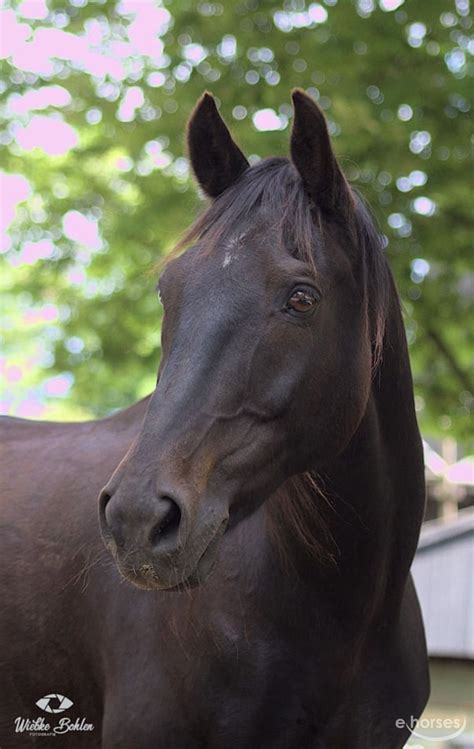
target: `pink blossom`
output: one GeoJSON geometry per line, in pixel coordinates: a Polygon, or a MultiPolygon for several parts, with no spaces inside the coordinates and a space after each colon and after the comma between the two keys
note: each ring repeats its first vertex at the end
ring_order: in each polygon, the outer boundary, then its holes
{"type": "Polygon", "coordinates": [[[49,303],[44,305],[41,311],[41,315],[43,320],[49,322],[56,320],[59,316],[58,309],[55,304],[49,303]]]}
{"type": "Polygon", "coordinates": [[[18,47],[22,45],[31,34],[31,30],[27,24],[22,23],[18,23],[14,10],[0,10],[0,27],[1,31],[0,38],[0,59],[10,57],[18,47]]]}
{"type": "Polygon", "coordinates": [[[44,387],[45,394],[49,396],[64,397],[69,391],[72,384],[72,376],[67,374],[61,374],[45,380],[44,387]]]}
{"type": "Polygon", "coordinates": [[[39,400],[33,396],[29,396],[20,403],[16,411],[16,415],[23,418],[38,418],[42,416],[45,412],[45,407],[39,400]]]}
{"type": "Polygon", "coordinates": [[[81,285],[86,279],[86,275],[84,270],[80,268],[75,268],[70,270],[67,276],[69,282],[74,285],[81,285]]]}
{"type": "Polygon", "coordinates": [[[29,112],[31,110],[45,109],[49,106],[64,107],[71,103],[71,97],[68,91],[61,86],[57,85],[45,86],[35,90],[33,88],[22,95],[14,95],[9,98],[8,103],[10,110],[16,114],[21,114],[29,112]]]}
{"type": "Polygon", "coordinates": [[[14,258],[11,259],[12,264],[16,266],[21,265],[32,265],[41,259],[44,259],[52,256],[55,249],[54,245],[50,239],[44,239],[35,242],[33,241],[28,241],[24,243],[19,254],[14,258]]]}
{"type": "Polygon", "coordinates": [[[48,9],[45,0],[22,0],[17,9],[18,14],[25,18],[34,19],[43,19],[47,17],[48,13],[48,9]]]}
{"type": "Polygon", "coordinates": [[[66,213],[63,218],[63,231],[66,237],[83,245],[92,249],[100,249],[102,243],[99,235],[98,222],[95,220],[87,217],[77,211],[73,210],[66,213]]]}
{"type": "Polygon", "coordinates": [[[12,404],[10,400],[4,399],[0,401],[0,413],[5,415],[9,414],[11,407],[12,404]]]}
{"type": "Polygon", "coordinates": [[[78,137],[76,131],[69,125],[61,120],[55,118],[42,115],[34,115],[28,125],[19,129],[16,136],[17,143],[25,150],[31,150],[36,147],[41,149],[50,155],[63,155],[78,144],[78,137]]]}
{"type": "Polygon", "coordinates": [[[4,370],[4,374],[7,382],[12,383],[21,381],[23,375],[22,370],[19,366],[15,365],[8,365],[4,370]]]}

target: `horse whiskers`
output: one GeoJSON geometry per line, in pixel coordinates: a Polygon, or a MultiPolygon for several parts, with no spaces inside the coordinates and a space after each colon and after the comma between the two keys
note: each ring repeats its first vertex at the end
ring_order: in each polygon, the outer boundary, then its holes
{"type": "MultiPolygon", "coordinates": [[[[82,567],[67,580],[61,589],[62,592],[67,589],[70,585],[75,585],[80,582],[81,577],[84,577],[83,584],[81,589],[81,593],[85,591],[89,582],[88,575],[91,569],[95,566],[102,560],[103,562],[108,564],[109,560],[106,556],[103,549],[99,549],[96,553],[95,559],[86,559],[82,567]]],[[[76,557],[81,553],[78,551],[75,556],[76,557]]],[[[109,561],[113,565],[113,560],[109,561]]]]}

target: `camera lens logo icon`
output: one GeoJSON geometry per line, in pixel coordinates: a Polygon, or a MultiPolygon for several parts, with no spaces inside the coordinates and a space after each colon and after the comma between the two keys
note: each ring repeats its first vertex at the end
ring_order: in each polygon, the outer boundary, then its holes
{"type": "Polygon", "coordinates": [[[46,712],[55,714],[64,712],[72,706],[73,702],[68,698],[59,694],[50,694],[39,699],[36,704],[40,709],[46,712]]]}

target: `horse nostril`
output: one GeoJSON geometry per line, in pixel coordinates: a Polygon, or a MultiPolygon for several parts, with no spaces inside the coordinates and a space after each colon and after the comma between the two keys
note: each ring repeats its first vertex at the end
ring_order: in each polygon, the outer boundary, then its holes
{"type": "Polygon", "coordinates": [[[107,510],[107,506],[110,500],[112,495],[107,492],[106,490],[102,490],[99,497],[99,507],[100,513],[108,525],[106,512],[107,510]]]}
{"type": "Polygon", "coordinates": [[[181,520],[181,511],[174,500],[167,496],[162,496],[160,500],[167,503],[168,507],[165,509],[164,513],[159,522],[154,525],[149,535],[149,539],[152,546],[156,546],[162,542],[165,538],[168,538],[178,531],[181,520]]]}

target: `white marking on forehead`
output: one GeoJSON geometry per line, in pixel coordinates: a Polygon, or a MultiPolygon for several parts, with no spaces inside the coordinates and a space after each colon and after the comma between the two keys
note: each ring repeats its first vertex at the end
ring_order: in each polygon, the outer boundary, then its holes
{"type": "Polygon", "coordinates": [[[222,267],[224,268],[228,266],[233,260],[237,259],[237,253],[236,251],[239,247],[247,232],[243,232],[229,238],[225,243],[225,250],[226,250],[222,267]]]}

